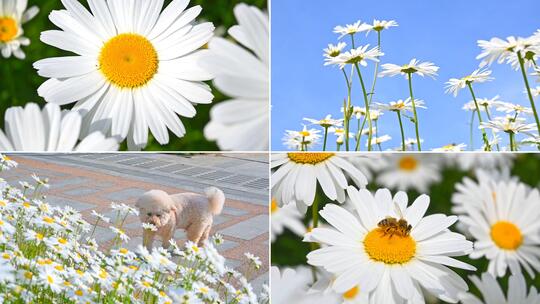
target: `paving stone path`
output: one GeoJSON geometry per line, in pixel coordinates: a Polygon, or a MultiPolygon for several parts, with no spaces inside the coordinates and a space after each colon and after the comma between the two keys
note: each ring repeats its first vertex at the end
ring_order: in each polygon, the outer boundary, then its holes
{"type": "MultiPolygon", "coordinates": [[[[250,252],[260,257],[264,267],[251,279],[256,290],[260,290],[263,283],[268,283],[269,245],[268,187],[269,183],[268,155],[264,154],[184,154],[180,155],[168,154],[155,154],[124,153],[120,154],[18,154],[9,156],[20,164],[18,168],[2,173],[2,177],[14,186],[19,181],[31,181],[30,175],[34,173],[43,178],[49,178],[50,188],[47,192],[47,201],[53,206],[69,206],[81,212],[86,220],[92,223],[96,220],[90,215],[93,209],[111,218],[116,216],[110,206],[112,201],[133,205],[141,194],[151,189],[161,189],[170,193],[189,192],[203,193],[204,188],[213,185],[223,190],[227,198],[223,213],[215,218],[212,232],[223,234],[225,242],[217,249],[228,261],[229,266],[242,270],[246,266],[244,252],[250,252]]],[[[126,247],[134,250],[142,241],[142,231],[138,217],[131,216],[126,219],[125,230],[131,239],[126,247]]],[[[110,247],[114,236],[105,222],[96,231],[97,241],[105,248],[110,247]]],[[[174,238],[181,242],[186,239],[184,231],[177,231],[174,238]]]]}

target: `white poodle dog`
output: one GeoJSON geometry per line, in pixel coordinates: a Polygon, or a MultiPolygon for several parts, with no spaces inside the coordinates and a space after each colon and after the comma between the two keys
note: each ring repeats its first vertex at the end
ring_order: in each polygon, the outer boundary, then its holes
{"type": "Polygon", "coordinates": [[[184,229],[187,234],[187,238],[200,246],[203,246],[204,241],[208,239],[213,222],[213,216],[221,214],[225,200],[225,195],[221,190],[215,187],[210,187],[205,190],[205,195],[194,193],[182,193],[170,195],[161,190],[151,190],[142,195],[137,202],[136,206],[139,210],[139,215],[141,222],[152,224],[157,227],[157,231],[153,231],[145,229],[143,233],[143,245],[151,249],[155,236],[159,235],[162,239],[163,248],[168,248],[172,238],[176,229],[184,229]]]}

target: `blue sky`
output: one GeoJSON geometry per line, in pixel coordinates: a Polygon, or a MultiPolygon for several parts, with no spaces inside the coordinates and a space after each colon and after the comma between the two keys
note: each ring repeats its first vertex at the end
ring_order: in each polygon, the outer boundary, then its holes
{"type": "MultiPolygon", "coordinates": [[[[285,131],[301,129],[302,117],[323,118],[326,114],[341,117],[339,110],[346,92],[343,76],[336,67],[323,67],[322,50],[330,43],[337,43],[338,35],[333,33],[334,26],[352,23],[358,20],[371,23],[373,19],[398,21],[399,26],[382,32],[382,49],[385,54],[380,63],[404,64],[413,58],[434,63],[440,67],[438,79],[415,77],[413,81],[415,97],[426,101],[428,110],[420,110],[419,116],[421,137],[425,139],[424,148],[433,148],[452,143],[469,143],[469,128],[470,112],[462,111],[461,106],[471,99],[467,91],[461,91],[457,98],[444,93],[444,84],[449,78],[467,75],[477,68],[479,63],[475,58],[481,52],[475,41],[494,37],[529,36],[540,27],[538,16],[540,0],[473,0],[434,1],[424,0],[394,1],[384,0],[372,1],[344,0],[338,1],[272,0],[272,150],[285,150],[281,140],[285,131]]],[[[493,97],[500,94],[502,100],[528,105],[521,76],[507,65],[493,65],[494,82],[476,85],[475,90],[477,97],[493,97]]],[[[374,101],[387,102],[408,97],[407,81],[402,77],[378,79],[374,101]]],[[[378,125],[381,132],[392,136],[392,142],[384,148],[398,146],[400,141],[396,116],[386,112],[378,125]]],[[[376,46],[376,33],[372,33],[366,38],[362,32],[357,38],[357,45],[371,44],[376,46]]],[[[356,78],[353,90],[353,104],[360,105],[364,101],[356,78]]],[[[371,84],[374,64],[370,63],[362,72],[369,77],[366,82],[371,84]]],[[[414,138],[414,131],[411,123],[405,135],[414,138]]],[[[481,139],[479,132],[475,137],[475,144],[479,146],[481,139]]],[[[334,142],[335,137],[331,135],[330,140],[334,142]]],[[[350,45],[350,39],[343,40],[350,45]]]]}

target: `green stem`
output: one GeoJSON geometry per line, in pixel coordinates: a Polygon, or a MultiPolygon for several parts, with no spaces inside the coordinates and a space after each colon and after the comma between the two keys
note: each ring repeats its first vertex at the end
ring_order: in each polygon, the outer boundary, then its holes
{"type": "Polygon", "coordinates": [[[301,151],[304,151],[305,140],[305,136],[302,136],[301,147],[301,151]]]}
{"type": "Polygon", "coordinates": [[[473,137],[474,127],[474,119],[476,110],[473,110],[472,112],[470,124],[470,148],[472,152],[474,149],[474,141],[473,137]]]}
{"type": "Polygon", "coordinates": [[[363,92],[366,109],[366,115],[368,122],[369,133],[368,134],[368,151],[372,151],[372,138],[373,134],[372,125],[372,121],[369,108],[369,102],[365,86],[361,72],[360,67],[359,69],[358,63],[354,63],[358,74],[362,89],[363,92]]]}
{"type": "MultiPolygon", "coordinates": [[[[488,106],[486,105],[484,105],[484,106],[488,120],[490,120],[491,122],[491,117],[488,106]]],[[[500,147],[498,143],[496,145],[497,151],[500,151],[500,147]]],[[[494,130],[492,130],[492,134],[495,138],[495,134],[496,135],[494,130]]]]}
{"type": "Polygon", "coordinates": [[[326,151],[327,138],[328,134],[328,126],[324,127],[325,132],[324,135],[323,147],[323,151],[326,151]]]}
{"type": "MultiPolygon", "coordinates": [[[[347,85],[347,99],[346,103],[344,100],[344,128],[346,135],[350,134],[349,133],[350,121],[351,112],[350,114],[351,100],[351,84],[344,69],[342,69],[343,74],[345,78],[347,85]]],[[[344,139],[345,143],[346,151],[349,151],[349,137],[347,135],[346,138],[344,139]]]]}
{"type": "Polygon", "coordinates": [[[375,120],[375,137],[377,140],[377,145],[379,149],[379,151],[382,151],[382,148],[380,142],[378,140],[379,136],[378,135],[378,120],[379,119],[375,120]]]}
{"type": "Polygon", "coordinates": [[[355,151],[359,151],[360,147],[361,140],[362,136],[362,134],[366,121],[365,117],[360,128],[359,133],[358,139],[356,144],[355,151]]]}
{"type": "MultiPolygon", "coordinates": [[[[482,119],[479,106],[475,96],[474,91],[470,82],[467,83],[475,105],[477,114],[478,114],[479,124],[480,125],[483,123],[482,119]]],[[[491,151],[491,150],[487,136],[487,135],[484,128],[481,128],[482,136],[484,143],[485,147],[484,148],[485,151],[491,151]]]]}
{"type": "MultiPolygon", "coordinates": [[[[380,61],[378,61],[375,63],[374,76],[372,86],[370,93],[369,100],[370,104],[371,104],[374,94],[374,92],[378,76],[378,72],[380,61]]],[[[379,31],[377,31],[378,35],[378,50],[381,51],[381,32],[379,31]]],[[[379,58],[378,56],[377,59],[379,58]]]]}
{"type": "MultiPolygon", "coordinates": [[[[538,134],[540,134],[540,121],[538,115],[533,97],[531,91],[526,72],[524,65],[524,60],[522,56],[520,51],[518,51],[517,56],[518,54],[518,59],[525,84],[527,91],[528,97],[531,104],[531,108],[532,108],[535,120],[537,127],[538,134]]],[[[540,145],[538,148],[540,149],[540,145]]]]}
{"type": "Polygon", "coordinates": [[[516,151],[515,146],[514,133],[510,132],[507,134],[509,134],[510,146],[511,151],[516,151]]]}
{"type": "Polygon", "coordinates": [[[402,151],[406,151],[405,138],[403,126],[402,121],[401,114],[399,110],[395,112],[397,113],[400,128],[402,143],[402,151]]]}
{"type": "Polygon", "coordinates": [[[419,132],[419,123],[417,113],[416,106],[413,94],[412,83],[412,73],[408,73],[408,78],[409,90],[412,104],[413,108],[414,120],[416,137],[417,141],[418,151],[421,151],[421,142],[419,132]]]}

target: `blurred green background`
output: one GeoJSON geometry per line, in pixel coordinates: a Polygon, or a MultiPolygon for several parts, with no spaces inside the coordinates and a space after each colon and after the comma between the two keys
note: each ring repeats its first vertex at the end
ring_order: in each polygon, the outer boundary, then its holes
{"type": "MultiPolygon", "coordinates": [[[[36,5],[40,8],[39,14],[23,26],[25,36],[31,39],[31,45],[22,49],[26,54],[26,60],[20,60],[13,57],[6,59],[0,56],[0,127],[4,128],[4,114],[7,108],[14,106],[23,106],[29,102],[34,102],[44,106],[45,101],[37,95],[37,89],[46,79],[38,76],[32,64],[37,61],[44,58],[69,55],[69,53],[47,45],[39,40],[40,32],[57,28],[49,21],[48,16],[53,9],[64,9],[60,0],[28,0],[28,7],[36,5]]],[[[194,118],[180,118],[186,128],[186,135],[182,138],[178,138],[170,132],[171,139],[169,145],[161,146],[149,133],[149,143],[145,150],[152,151],[168,150],[173,151],[213,151],[218,149],[216,144],[205,139],[203,132],[204,126],[209,122],[209,112],[212,106],[227,98],[213,88],[214,100],[213,104],[196,106],[197,114],[194,118]]],[[[229,28],[237,23],[233,13],[233,8],[239,3],[245,3],[256,6],[267,11],[267,0],[192,0],[189,6],[201,5],[203,9],[198,19],[213,22],[217,31],[224,33],[229,28]]],[[[125,141],[121,148],[123,150],[128,149],[125,141]]],[[[79,1],[88,7],[86,0],[79,1]]],[[[67,105],[62,108],[69,109],[73,105],[67,105]]],[[[165,5],[169,4],[172,0],[165,0],[165,5]]]]}
{"type": "MultiPolygon", "coordinates": [[[[306,255],[310,252],[310,243],[302,242],[302,238],[296,235],[289,230],[285,230],[272,244],[271,249],[271,262],[273,266],[284,267],[294,267],[300,265],[307,265],[306,255]]],[[[456,168],[446,167],[442,170],[442,181],[438,184],[433,184],[427,194],[431,197],[431,202],[427,214],[442,213],[449,215],[452,214],[451,209],[452,205],[451,200],[452,195],[455,191],[455,184],[459,183],[466,176],[474,178],[473,172],[465,172],[456,168]]],[[[514,161],[514,165],[511,174],[519,178],[524,183],[536,188],[540,188],[540,154],[518,154],[514,161]]],[[[460,256],[456,258],[474,266],[478,269],[477,273],[453,268],[462,278],[466,279],[471,291],[478,295],[478,291],[468,278],[471,275],[479,275],[487,270],[488,264],[488,260],[484,258],[475,260],[460,256]]],[[[540,287],[540,274],[533,280],[525,273],[524,275],[527,281],[529,287],[532,286],[540,287]]],[[[319,210],[321,210],[328,201],[319,187],[317,195],[319,200],[319,210]]],[[[414,191],[407,191],[410,205],[421,193],[414,191]]],[[[383,188],[370,181],[367,188],[372,191],[383,188]]],[[[307,212],[304,222],[307,226],[311,219],[312,211],[310,207],[307,212]]],[[[508,275],[503,279],[499,280],[506,295],[508,275]]],[[[450,229],[456,232],[456,223],[450,229]]],[[[431,303],[446,303],[441,301],[430,302],[431,303]]],[[[325,222],[320,216],[319,220],[325,222]]],[[[396,191],[391,190],[394,195],[396,191]]]]}

